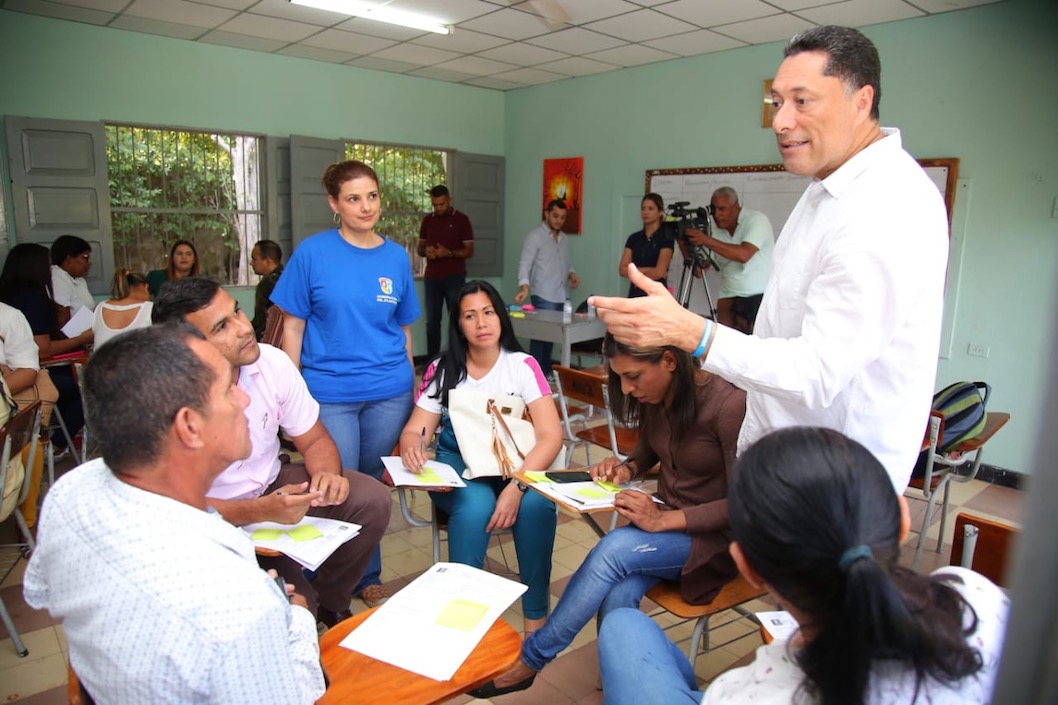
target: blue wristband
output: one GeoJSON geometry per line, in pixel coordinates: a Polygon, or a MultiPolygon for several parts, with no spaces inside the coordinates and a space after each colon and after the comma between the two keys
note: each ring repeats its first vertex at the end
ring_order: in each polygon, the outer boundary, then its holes
{"type": "Polygon", "coordinates": [[[700,358],[705,352],[713,330],[714,324],[710,319],[705,319],[705,327],[699,343],[692,355],[695,358],[700,358]]]}

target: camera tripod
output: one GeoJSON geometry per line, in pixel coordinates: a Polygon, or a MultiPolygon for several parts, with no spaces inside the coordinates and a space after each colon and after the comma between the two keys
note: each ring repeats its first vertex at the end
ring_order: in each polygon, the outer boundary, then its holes
{"type": "Polygon", "coordinates": [[[676,291],[676,300],[685,308],[689,308],[692,289],[695,278],[694,271],[696,267],[702,272],[701,283],[705,294],[707,306],[706,317],[717,321],[717,311],[705,275],[710,267],[719,271],[719,267],[709,251],[702,246],[690,245],[691,254],[684,259],[683,269],[679,285],[676,291]]]}

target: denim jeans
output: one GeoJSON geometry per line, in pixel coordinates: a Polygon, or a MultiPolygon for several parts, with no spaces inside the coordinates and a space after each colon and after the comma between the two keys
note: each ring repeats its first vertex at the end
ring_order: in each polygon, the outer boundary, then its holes
{"type": "MultiPolygon", "coordinates": [[[[529,491],[522,495],[517,517],[512,528],[521,581],[529,587],[521,599],[525,618],[536,619],[546,617],[550,606],[550,580],[552,556],[557,523],[556,505],[538,493],[529,491]]],[[[448,514],[449,561],[483,568],[491,534],[484,530],[495,509],[496,499],[509,482],[497,477],[468,480],[465,488],[455,488],[450,492],[431,492],[430,497],[436,506],[448,514]]],[[[454,433],[446,417],[438,443],[436,460],[449,464],[460,474],[466,467],[458,451],[454,433]]]]}
{"type": "Polygon", "coordinates": [[[427,359],[432,360],[440,353],[442,305],[447,307],[449,319],[458,316],[456,296],[466,281],[466,274],[456,274],[438,278],[427,278],[423,280],[426,317],[427,359]]]}
{"type": "Polygon", "coordinates": [[[702,702],[703,692],[698,689],[697,679],[685,654],[671,641],[651,618],[637,609],[622,608],[610,613],[600,630],[598,641],[598,655],[604,693],[604,705],[697,705],[702,702]]]}
{"type": "MultiPolygon", "coordinates": [[[[384,468],[380,457],[391,455],[404,425],[410,415],[413,403],[412,390],[387,399],[361,402],[337,403],[320,403],[320,419],[337,446],[343,468],[353,469],[380,480],[384,468]]],[[[380,584],[381,560],[380,549],[376,549],[354,594],[371,585],[380,584]]]]}
{"type": "Polygon", "coordinates": [[[553,612],[543,627],[536,631],[523,643],[521,660],[531,668],[539,671],[569,645],[587,622],[598,612],[600,623],[604,622],[608,613],[620,607],[637,608],[643,595],[656,583],[663,579],[677,580],[690,554],[692,538],[684,532],[646,532],[634,526],[617,528],[602,538],[573,575],[553,612]]]}
{"type": "MultiPolygon", "coordinates": [[[[529,354],[537,361],[545,375],[551,374],[552,369],[552,363],[551,359],[554,343],[547,341],[535,340],[530,340],[529,354]]],[[[552,302],[535,295],[531,295],[531,302],[536,309],[546,310],[561,311],[563,307],[563,302],[552,302]]]]}

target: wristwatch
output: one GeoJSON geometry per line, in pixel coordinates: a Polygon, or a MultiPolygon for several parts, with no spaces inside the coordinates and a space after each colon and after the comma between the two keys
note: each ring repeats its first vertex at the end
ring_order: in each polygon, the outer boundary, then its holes
{"type": "Polygon", "coordinates": [[[519,490],[521,492],[524,494],[528,490],[528,486],[519,481],[515,481],[516,486],[519,490]]]}

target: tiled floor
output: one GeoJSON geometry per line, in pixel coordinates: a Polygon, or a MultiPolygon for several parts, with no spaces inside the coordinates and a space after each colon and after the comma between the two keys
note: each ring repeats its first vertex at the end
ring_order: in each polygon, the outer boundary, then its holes
{"type": "MultiPolygon", "coordinates": [[[[66,702],[66,647],[61,628],[48,614],[30,609],[24,602],[20,591],[24,561],[0,587],[0,593],[31,654],[26,659],[16,657],[10,638],[0,638],[0,701],[38,704],[66,702]]],[[[501,704],[540,703],[563,705],[570,703],[600,703],[594,622],[585,628],[567,651],[546,668],[530,690],[498,699],[501,704]]],[[[395,492],[390,527],[383,541],[383,579],[392,591],[400,588],[432,564],[432,539],[429,527],[413,528],[402,519],[395,492]]],[[[713,623],[723,625],[714,635],[714,643],[731,642],[697,658],[696,673],[705,683],[738,661],[750,659],[760,640],[758,629],[745,621],[733,622],[734,613],[723,613],[713,623]]],[[[997,520],[1018,523],[1021,517],[1022,499],[1021,492],[976,481],[953,485],[950,518],[964,508],[997,520]]],[[[598,538],[579,518],[560,515],[552,569],[552,605],[556,602],[571,575],[598,538]]],[[[948,561],[954,521],[949,520],[941,554],[933,552],[940,522],[938,516],[928,531],[922,570],[927,571],[948,561]]],[[[504,572],[504,556],[515,567],[514,546],[502,545],[496,537],[489,551],[490,571],[504,572]]],[[[926,504],[919,494],[908,490],[914,529],[920,528],[926,504]]],[[[421,516],[429,516],[429,502],[424,493],[411,492],[411,508],[421,516]]],[[[676,626],[669,633],[685,650],[690,637],[691,625],[676,626]]],[[[523,627],[519,604],[514,605],[504,617],[516,629],[523,627]]],[[[0,526],[0,543],[15,540],[14,524],[11,520],[0,526]]],[[[914,531],[905,544],[903,561],[910,563],[918,536],[914,531]]],[[[749,604],[750,609],[772,609],[765,601],[749,604]]],[[[665,626],[674,621],[670,614],[657,617],[665,626]]],[[[353,600],[354,613],[365,608],[359,600],[353,600]]],[[[464,696],[454,703],[480,702],[464,696]]],[[[1,626],[0,637],[8,636],[1,626]]],[[[442,560],[447,551],[442,543],[442,560]]]]}

